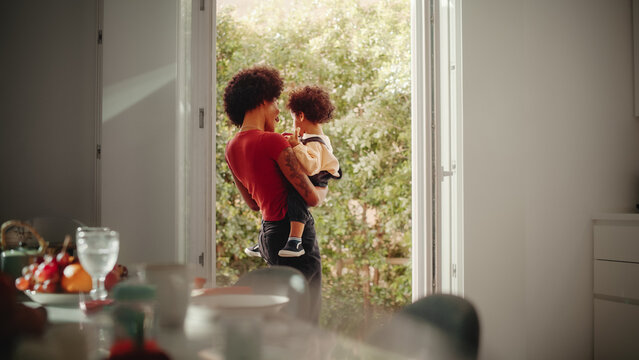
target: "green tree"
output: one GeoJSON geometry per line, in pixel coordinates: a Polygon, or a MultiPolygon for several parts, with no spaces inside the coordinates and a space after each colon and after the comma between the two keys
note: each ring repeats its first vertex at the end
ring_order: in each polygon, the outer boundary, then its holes
{"type": "MultiPolygon", "coordinates": [[[[261,2],[259,7],[245,18],[234,19],[231,9],[223,9],[217,16],[217,132],[216,147],[217,185],[216,219],[218,260],[218,283],[232,283],[241,273],[263,265],[263,260],[245,257],[242,249],[256,241],[259,228],[259,214],[251,211],[244,205],[223,157],[225,143],[236,133],[223,112],[222,93],[230,77],[240,69],[259,63],[266,63],[279,69],[286,81],[280,106],[283,110],[290,88],[303,84],[319,84],[329,89],[336,108],[335,119],[323,128],[331,139],[344,174],[343,180],[329,183],[329,194],[324,205],[313,209],[323,262],[323,325],[353,335],[365,327],[367,321],[408,303],[411,297],[410,247],[411,174],[410,151],[410,6],[408,0],[381,0],[365,6],[354,0],[323,0],[301,1],[270,0],[261,2]]],[[[292,129],[292,118],[283,111],[280,131],[292,129]]]]}

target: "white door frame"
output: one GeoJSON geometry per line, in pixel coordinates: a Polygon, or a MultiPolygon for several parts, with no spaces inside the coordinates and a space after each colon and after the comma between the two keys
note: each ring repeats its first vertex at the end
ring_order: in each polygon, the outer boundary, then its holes
{"type": "Polygon", "coordinates": [[[411,105],[412,143],[412,295],[413,301],[430,294],[444,291],[463,295],[463,215],[462,156],[461,57],[461,0],[412,0],[411,5],[411,59],[412,93],[411,105]],[[449,64],[440,64],[440,47],[448,49],[451,39],[440,39],[440,9],[444,6],[450,6],[452,2],[457,8],[455,15],[455,38],[452,44],[455,48],[456,84],[457,93],[442,92],[442,81],[447,81],[451,78],[443,79],[438,75],[445,71],[450,71],[449,64]],[[449,105],[453,98],[457,117],[450,116],[443,121],[453,122],[456,129],[448,143],[452,143],[456,154],[456,167],[452,172],[449,165],[442,167],[441,131],[442,113],[440,106],[444,97],[449,105]],[[449,208],[455,213],[456,219],[444,228],[442,221],[442,181],[445,176],[450,176],[456,186],[453,196],[447,196],[449,208]],[[446,258],[442,259],[442,231],[450,231],[448,239],[446,258]],[[447,41],[446,46],[442,47],[440,41],[447,41]]]}
{"type": "Polygon", "coordinates": [[[412,181],[412,295],[413,301],[432,293],[436,283],[433,277],[434,271],[432,259],[434,251],[433,246],[433,221],[432,215],[435,207],[432,188],[434,183],[432,177],[433,171],[432,167],[434,154],[432,145],[433,98],[432,89],[429,85],[432,78],[432,70],[433,60],[431,56],[430,45],[432,39],[430,21],[431,14],[430,1],[411,0],[411,83],[412,181]]]}
{"type": "Polygon", "coordinates": [[[177,257],[183,262],[194,266],[195,276],[206,278],[208,284],[214,286],[215,282],[215,223],[213,219],[213,204],[215,204],[214,147],[215,132],[213,90],[215,75],[214,59],[215,45],[215,0],[180,0],[180,7],[178,37],[178,102],[178,125],[175,133],[178,138],[176,152],[179,164],[177,178],[178,188],[176,192],[178,208],[176,234],[177,243],[176,247],[177,257]]]}

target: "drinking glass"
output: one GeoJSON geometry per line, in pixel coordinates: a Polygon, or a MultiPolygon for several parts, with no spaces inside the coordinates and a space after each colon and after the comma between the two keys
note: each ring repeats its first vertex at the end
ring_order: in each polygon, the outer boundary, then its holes
{"type": "Polygon", "coordinates": [[[76,239],[77,251],[81,265],[88,272],[92,279],[93,283],[92,289],[90,293],[92,298],[98,300],[104,300],[107,296],[107,292],[105,288],[104,283],[106,276],[114,267],[117,260],[119,249],[119,233],[104,227],[78,227],[76,234],[76,239]]]}

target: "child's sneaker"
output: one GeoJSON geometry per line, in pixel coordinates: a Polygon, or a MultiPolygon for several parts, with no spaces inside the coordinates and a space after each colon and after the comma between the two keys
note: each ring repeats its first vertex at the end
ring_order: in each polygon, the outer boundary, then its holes
{"type": "Polygon", "coordinates": [[[259,251],[259,243],[258,245],[257,243],[253,245],[244,249],[245,254],[246,254],[251,257],[261,257],[261,253],[259,251]]]}
{"type": "Polygon", "coordinates": [[[302,241],[294,239],[288,239],[288,240],[284,248],[283,248],[277,253],[281,257],[298,257],[304,254],[305,252],[302,246],[302,241]]]}

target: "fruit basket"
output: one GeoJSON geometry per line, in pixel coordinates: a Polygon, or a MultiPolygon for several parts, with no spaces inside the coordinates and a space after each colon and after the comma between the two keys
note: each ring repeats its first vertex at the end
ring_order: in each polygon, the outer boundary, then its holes
{"type": "MultiPolygon", "coordinates": [[[[79,298],[79,293],[89,293],[94,285],[91,276],[84,270],[77,257],[70,254],[71,236],[66,234],[63,244],[59,250],[47,248],[47,244],[33,227],[25,223],[15,220],[3,224],[2,229],[4,234],[5,226],[15,226],[25,228],[35,236],[41,245],[37,253],[30,253],[31,256],[17,257],[22,262],[16,262],[13,267],[18,264],[22,264],[14,275],[16,288],[24,293],[33,301],[45,305],[63,305],[78,304],[79,298]]],[[[129,274],[125,266],[116,264],[113,270],[107,275],[105,283],[107,290],[129,274]]]]}
{"type": "Polygon", "coordinates": [[[3,223],[0,229],[0,250],[2,251],[0,255],[0,270],[10,276],[14,279],[20,276],[23,267],[33,262],[35,258],[42,256],[46,252],[47,244],[37,231],[30,225],[17,220],[10,220],[3,223]],[[25,241],[27,233],[29,238],[36,238],[38,249],[30,247],[25,241]]]}

